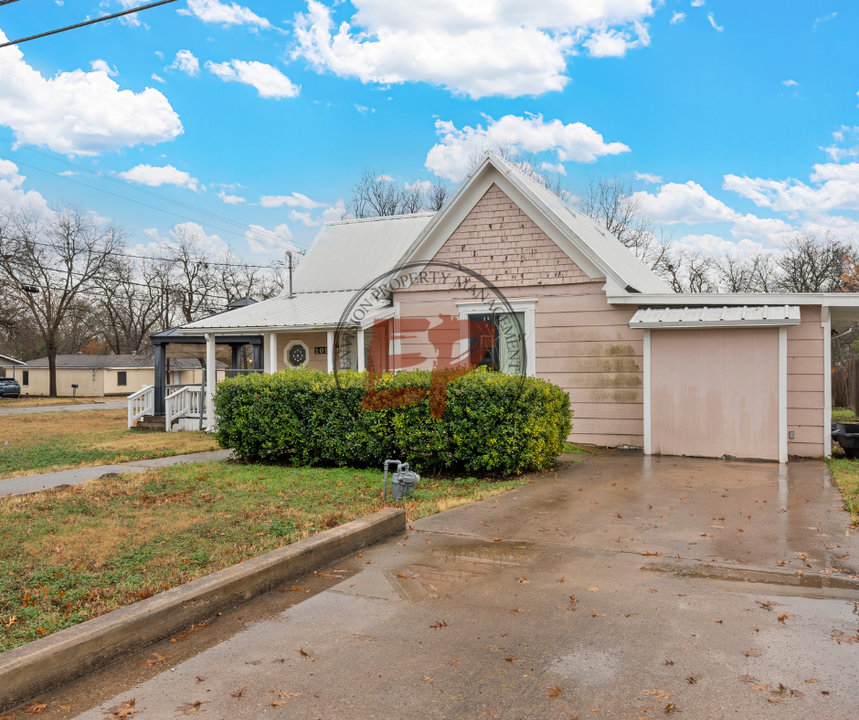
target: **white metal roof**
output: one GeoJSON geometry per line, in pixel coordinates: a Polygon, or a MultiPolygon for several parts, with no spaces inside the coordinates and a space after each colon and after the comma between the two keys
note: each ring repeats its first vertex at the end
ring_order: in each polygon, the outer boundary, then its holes
{"type": "Polygon", "coordinates": [[[296,270],[294,280],[295,293],[327,291],[359,290],[375,278],[393,268],[415,239],[430,221],[435,213],[419,213],[410,215],[336,222],[327,224],[321,229],[296,270]]]}
{"type": "Polygon", "coordinates": [[[629,322],[631,328],[653,329],[664,328],[684,328],[778,326],[798,325],[800,321],[800,307],[795,305],[780,305],[778,306],[738,306],[667,308],[643,308],[638,310],[629,322]]]}
{"type": "Polygon", "coordinates": [[[356,296],[354,291],[297,293],[293,297],[281,296],[238,309],[218,314],[187,324],[179,330],[180,334],[191,334],[209,331],[227,332],[239,330],[247,334],[290,329],[307,329],[331,327],[336,326],[348,304],[356,296]]]}

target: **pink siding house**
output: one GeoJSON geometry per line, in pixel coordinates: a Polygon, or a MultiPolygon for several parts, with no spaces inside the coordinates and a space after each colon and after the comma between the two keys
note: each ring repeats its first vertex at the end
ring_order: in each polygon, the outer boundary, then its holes
{"type": "Polygon", "coordinates": [[[495,327],[495,342],[481,362],[504,372],[521,372],[545,378],[567,390],[575,416],[571,441],[593,445],[638,447],[648,454],[751,458],[786,462],[789,456],[818,457],[830,455],[830,334],[859,318],[859,297],[843,294],[676,294],[605,230],[491,152],[487,155],[439,213],[329,223],[322,229],[297,270],[293,293],[207,318],[180,328],[179,333],[206,334],[213,346],[217,334],[265,334],[265,371],[296,367],[364,370],[370,364],[376,370],[441,367],[452,358],[475,360],[473,327],[495,327]]]}

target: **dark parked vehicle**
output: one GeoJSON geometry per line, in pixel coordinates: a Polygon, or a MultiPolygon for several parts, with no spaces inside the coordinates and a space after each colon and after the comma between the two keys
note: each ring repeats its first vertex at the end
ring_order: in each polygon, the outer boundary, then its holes
{"type": "Polygon", "coordinates": [[[838,423],[832,425],[832,439],[838,443],[844,451],[847,458],[853,459],[859,458],[859,423],[838,423]]]}
{"type": "Polygon", "coordinates": [[[0,378],[0,397],[11,397],[16,398],[20,396],[20,386],[17,380],[13,378],[0,378]]]}

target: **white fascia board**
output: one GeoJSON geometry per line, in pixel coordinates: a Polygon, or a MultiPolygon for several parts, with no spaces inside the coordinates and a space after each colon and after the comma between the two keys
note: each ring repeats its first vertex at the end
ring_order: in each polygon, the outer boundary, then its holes
{"type": "Polygon", "coordinates": [[[239,335],[258,335],[267,333],[304,332],[320,331],[338,327],[338,323],[331,323],[327,324],[306,325],[298,326],[280,326],[228,327],[182,328],[177,329],[178,336],[197,336],[209,333],[216,334],[239,335]]]}
{"type": "MultiPolygon", "coordinates": [[[[609,304],[647,306],[681,306],[688,307],[712,305],[806,305],[819,306],[827,304],[836,307],[839,303],[834,302],[842,296],[838,294],[808,293],[688,293],[682,294],[660,293],[626,293],[622,294],[608,295],[607,300],[609,304]],[[829,297],[833,298],[833,302],[827,303],[829,297]]],[[[859,305],[859,294],[852,301],[844,305],[859,305]]]]}
{"type": "Polygon", "coordinates": [[[719,328],[767,327],[774,327],[795,326],[800,324],[800,319],[758,319],[756,320],[716,321],[677,321],[629,323],[629,327],[633,329],[686,329],[719,328]]]}

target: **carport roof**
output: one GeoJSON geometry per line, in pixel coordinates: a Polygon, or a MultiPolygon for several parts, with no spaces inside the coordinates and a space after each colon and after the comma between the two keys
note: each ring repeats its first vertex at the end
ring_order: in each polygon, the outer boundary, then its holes
{"type": "Polygon", "coordinates": [[[800,307],[796,305],[780,305],[778,306],[739,306],[664,308],[643,308],[638,310],[629,322],[630,328],[654,329],[663,328],[705,328],[779,326],[798,325],[800,321],[800,307]]]}

